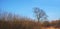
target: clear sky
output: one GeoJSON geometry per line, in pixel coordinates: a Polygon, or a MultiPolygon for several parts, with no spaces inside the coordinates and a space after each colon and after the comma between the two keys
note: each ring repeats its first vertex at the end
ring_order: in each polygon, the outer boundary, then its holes
{"type": "Polygon", "coordinates": [[[33,9],[35,7],[39,7],[39,8],[44,10],[49,17],[48,18],[50,21],[53,20],[60,18],[60,0],[0,0],[0,9],[2,9],[2,10],[14,13],[24,16],[31,17],[29,18],[34,18],[33,9]]]}

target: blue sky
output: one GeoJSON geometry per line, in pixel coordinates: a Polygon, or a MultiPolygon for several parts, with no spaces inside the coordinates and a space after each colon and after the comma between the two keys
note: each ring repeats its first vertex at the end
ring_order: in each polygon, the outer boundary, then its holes
{"type": "Polygon", "coordinates": [[[29,18],[34,18],[33,9],[35,7],[39,7],[39,8],[44,10],[49,17],[48,18],[51,22],[51,20],[55,20],[59,18],[60,18],[60,0],[0,0],[0,9],[1,9],[5,11],[11,12],[17,14],[24,16],[31,17],[29,18]]]}

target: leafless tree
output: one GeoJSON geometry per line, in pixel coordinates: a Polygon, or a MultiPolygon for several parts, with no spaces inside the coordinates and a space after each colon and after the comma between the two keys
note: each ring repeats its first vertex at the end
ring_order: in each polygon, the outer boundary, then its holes
{"type": "Polygon", "coordinates": [[[47,17],[46,13],[41,9],[40,9],[37,7],[34,8],[34,13],[37,19],[38,19],[38,23],[41,19],[42,18],[46,19],[47,17]]]}

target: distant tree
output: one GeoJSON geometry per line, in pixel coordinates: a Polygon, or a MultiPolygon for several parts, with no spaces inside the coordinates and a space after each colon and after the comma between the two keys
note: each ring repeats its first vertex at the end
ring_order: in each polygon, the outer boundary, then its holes
{"type": "Polygon", "coordinates": [[[60,20],[55,20],[57,21],[52,21],[51,24],[51,26],[58,27],[60,27],[60,20]]]}
{"type": "Polygon", "coordinates": [[[1,12],[0,10],[0,19],[3,20],[8,21],[6,20],[11,20],[13,15],[12,13],[8,13],[8,12],[2,10],[1,12]]]}
{"type": "Polygon", "coordinates": [[[60,18],[59,19],[60,21],[60,18]]]}
{"type": "Polygon", "coordinates": [[[51,24],[47,21],[44,21],[42,24],[42,26],[47,27],[51,26],[49,25],[51,24]]]}
{"type": "Polygon", "coordinates": [[[55,27],[59,27],[60,29],[60,20],[56,20],[58,21],[54,23],[56,23],[55,27]]]}
{"type": "Polygon", "coordinates": [[[38,23],[41,19],[42,18],[46,19],[47,17],[46,13],[41,9],[40,9],[37,7],[34,8],[34,13],[35,13],[37,20],[38,18],[38,23]]]}
{"type": "Polygon", "coordinates": [[[12,20],[13,14],[12,13],[8,13],[7,16],[7,20],[12,20]]]}

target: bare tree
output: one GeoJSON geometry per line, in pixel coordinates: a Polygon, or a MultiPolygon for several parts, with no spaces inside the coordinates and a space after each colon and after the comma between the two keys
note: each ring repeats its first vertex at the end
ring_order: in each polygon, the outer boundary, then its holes
{"type": "Polygon", "coordinates": [[[34,11],[35,15],[38,20],[38,23],[41,19],[42,18],[46,19],[47,17],[46,13],[41,9],[40,9],[36,7],[35,6],[34,11]]]}

